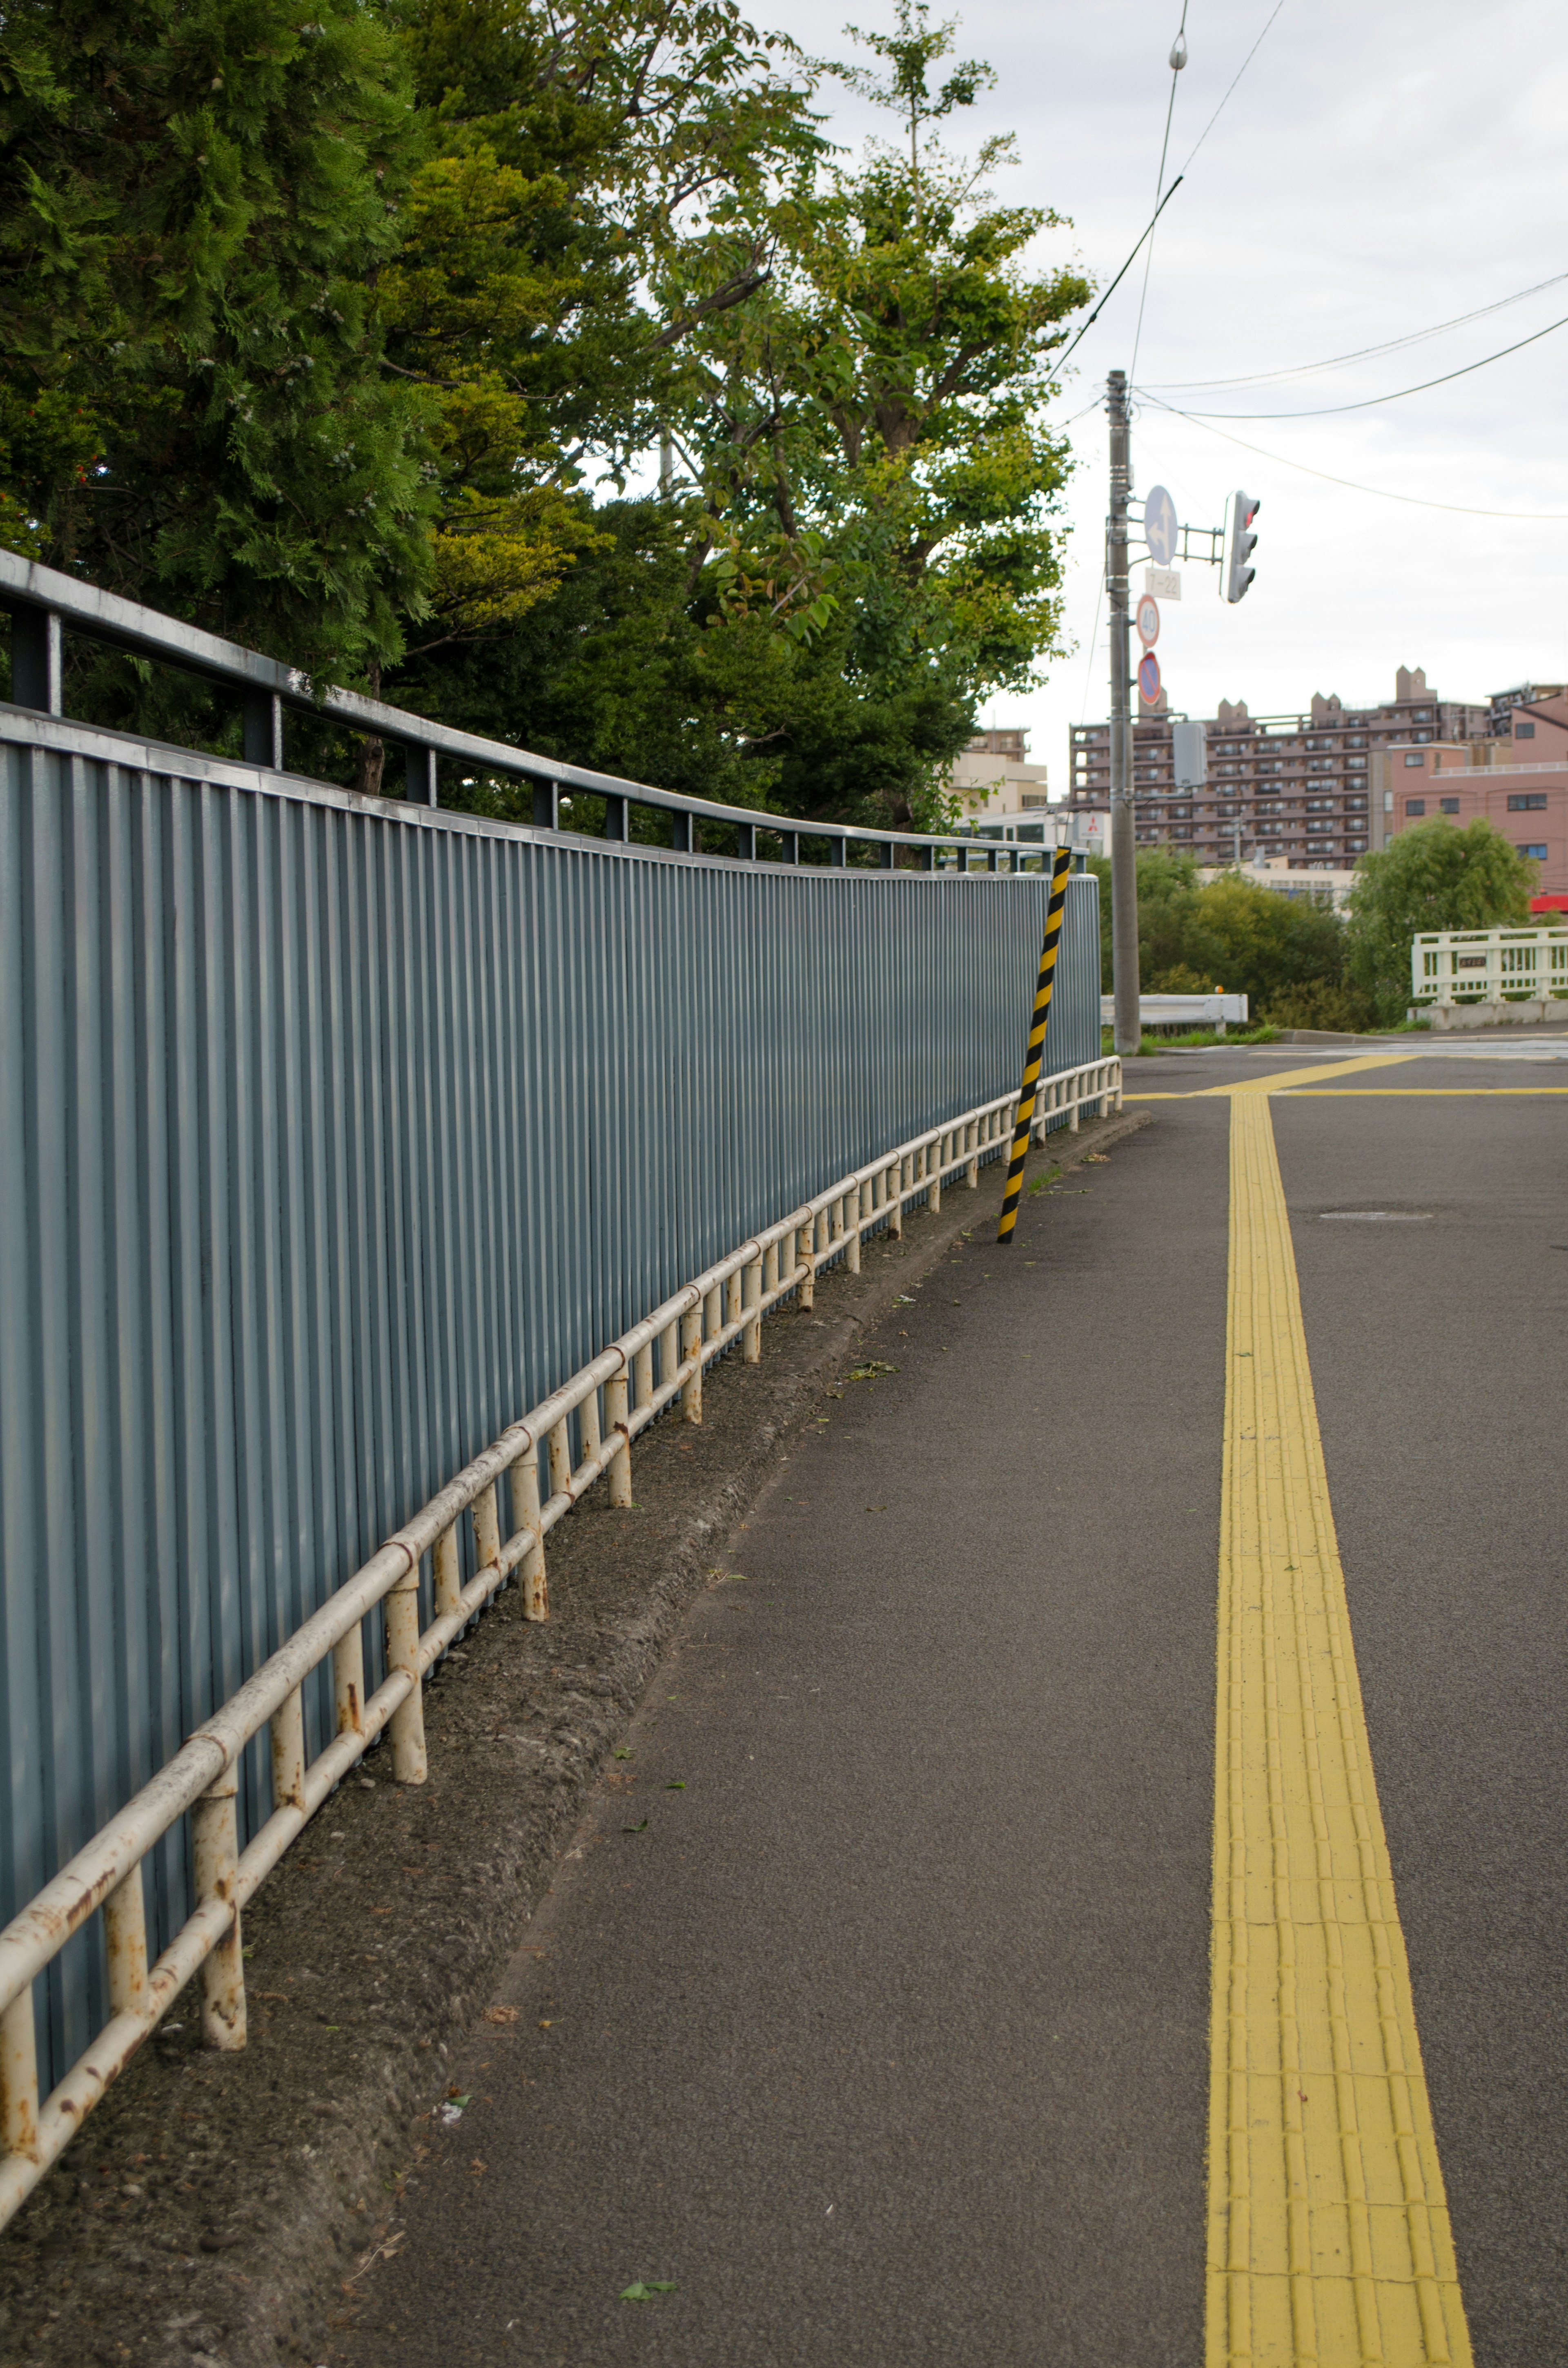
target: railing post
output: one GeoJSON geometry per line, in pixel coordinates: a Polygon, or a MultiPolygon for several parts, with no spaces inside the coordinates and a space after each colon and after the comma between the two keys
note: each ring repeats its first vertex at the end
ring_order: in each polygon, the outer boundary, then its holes
{"type": "Polygon", "coordinates": [[[888,1212],[888,1233],[891,1239],[903,1239],[903,1158],[890,1165],[884,1188],[885,1202],[888,1212]]]}
{"type": "Polygon", "coordinates": [[[578,1407],[581,1461],[585,1464],[597,1454],[601,1442],[598,1395],[597,1387],[590,1390],[578,1407]]]}
{"type": "Polygon", "coordinates": [[[933,1213],[939,1213],[942,1203],[944,1153],[948,1144],[948,1135],[945,1133],[938,1135],[935,1148],[935,1162],[933,1166],[928,1156],[928,1207],[933,1213]]]}
{"type": "Polygon", "coordinates": [[[559,826],[559,783],[553,780],[544,780],[534,779],[531,782],[531,821],[534,828],[553,830],[559,826]]]}
{"type": "Polygon", "coordinates": [[[12,609],[11,642],[12,700],[16,705],[58,717],[62,712],[62,640],[61,618],[57,612],[28,606],[12,609]]]}
{"type": "Polygon", "coordinates": [[[305,1748],[301,1688],[296,1686],[273,1715],[270,1724],[270,1744],[273,1809],[291,1805],[304,1809],[305,1748]]]}
{"type": "Polygon", "coordinates": [[[756,860],[756,825],[747,823],[736,825],[737,838],[736,860],[749,861],[756,860]]]}
{"type": "Polygon", "coordinates": [[[744,1326],[743,1333],[743,1361],[749,1364],[759,1363],[761,1351],[761,1305],[765,1276],[765,1258],[760,1253],[756,1259],[749,1262],[744,1270],[743,1310],[751,1310],[750,1319],[744,1326]]]}
{"type": "Polygon", "coordinates": [[[232,1905],[231,1920],[202,1965],[202,2033],[208,2046],[224,2052],[243,2051],[246,2043],[246,2014],[239,1911],[234,1900],[238,1860],[236,1768],[231,1766],[195,1804],[192,1814],[195,1889],[202,1906],[213,1901],[232,1905]]]}
{"type": "Polygon", "coordinates": [[[540,1504],[537,1447],[531,1446],[511,1469],[513,1522],[516,1530],[532,1531],[532,1542],[524,1551],[519,1574],[524,1600],[524,1617],[532,1622],[549,1620],[548,1589],[540,1518],[540,1504]]]}
{"type": "Polygon", "coordinates": [[[696,1307],[687,1312],[681,1319],[681,1362],[691,1367],[682,1383],[680,1399],[682,1419],[693,1424],[702,1423],[702,1377],[703,1304],[700,1300],[696,1307]]]}
{"type": "Polygon", "coordinates": [[[861,1224],[866,1213],[866,1196],[870,1188],[869,1181],[855,1185],[846,1199],[846,1269],[854,1275],[861,1272],[861,1224]]]}
{"type": "Polygon", "coordinates": [[[978,1156],[979,1121],[971,1121],[966,1126],[964,1133],[964,1149],[967,1155],[964,1179],[967,1190],[974,1190],[978,1189],[978,1156]]]}
{"type": "Polygon", "coordinates": [[[725,1279],[723,1324],[726,1329],[740,1323],[743,1314],[744,1269],[736,1269],[725,1279]]]}
{"type": "Polygon", "coordinates": [[[820,1217],[813,1215],[809,1224],[800,1229],[796,1236],[796,1250],[795,1262],[798,1274],[798,1304],[802,1310],[811,1311],[814,1305],[814,1280],[817,1236],[820,1217]]]}
{"type": "Polygon", "coordinates": [[[382,1599],[388,1668],[408,1673],[410,1691],[393,1713],[390,1724],[395,1782],[406,1784],[422,1784],[426,1781],[427,1770],[423,1716],[422,1679],[418,1662],[419,1634],[418,1565],[415,1564],[382,1599]]]}
{"type": "Polygon", "coordinates": [[[499,1564],[501,1549],[496,1485],[493,1482],[478,1496],[472,1508],[477,1568],[482,1569],[499,1564]]]}
{"type": "Polygon", "coordinates": [[[29,1982],[0,2017],[0,2146],[6,2155],[15,2155],[33,2163],[39,2159],[40,2145],[37,2054],[32,1986],[29,1982]]]}
{"type": "Polygon", "coordinates": [[[608,792],[604,797],[605,815],[605,837],[607,840],[624,844],[629,838],[628,799],[624,796],[608,792]]]}
{"type": "Polygon", "coordinates": [[[461,1593],[458,1530],[455,1521],[437,1538],[432,1552],[435,1615],[440,1619],[457,1611],[461,1593]]]}
{"type": "Polygon", "coordinates": [[[405,783],[404,794],[409,801],[436,808],[438,804],[437,783],[437,758],[434,749],[411,742],[404,745],[405,783]]]}
{"type": "Polygon", "coordinates": [[[364,1683],[362,1623],[358,1620],[334,1647],[333,1656],[337,1734],[363,1733],[364,1683]]]}
{"type": "Polygon", "coordinates": [[[105,1900],[103,1910],[109,2001],[113,2013],[144,2013],[147,2005],[148,1970],[142,1862],[138,1860],[105,1900]]]}
{"type": "Polygon", "coordinates": [[[572,1475],[572,1463],[567,1417],[563,1417],[550,1429],[548,1448],[550,1489],[552,1496],[569,1493],[572,1475]]]}
{"type": "Polygon", "coordinates": [[[641,1409],[650,1405],[653,1393],[653,1347],[651,1341],[646,1341],[634,1354],[631,1402],[633,1409],[641,1409]]]}
{"type": "Polygon", "coordinates": [[[245,761],[272,769],[283,768],[283,730],[281,700],[278,694],[258,687],[245,689],[243,701],[243,751],[245,761]]]}
{"type": "Polygon", "coordinates": [[[633,1502],[630,1456],[629,1389],[625,1371],[605,1383],[607,1424],[611,1434],[619,1433],[619,1444],[612,1454],[608,1468],[609,1501],[614,1508],[630,1508],[633,1502]]]}

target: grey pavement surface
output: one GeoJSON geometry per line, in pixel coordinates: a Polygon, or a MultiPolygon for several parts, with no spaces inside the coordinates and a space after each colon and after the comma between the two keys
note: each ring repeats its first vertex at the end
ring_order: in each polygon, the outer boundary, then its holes
{"type": "MultiPolygon", "coordinates": [[[[1013,1251],[979,1237],[934,1270],[865,1352],[899,1369],[824,1401],[734,1537],[639,1714],[455,2084],[471,2099],[454,2127],[431,2130],[404,2196],[401,2247],[368,2270],[324,2357],[365,2368],[644,2362],[699,2368],[943,2362],[1049,2368],[1194,2368],[1200,2359],[1215,1588],[1221,1438],[1228,1101],[1154,1104],[1154,1124],[1026,1204],[1013,1251]],[[634,2281],[674,2290],[621,2302],[634,2281]]],[[[1550,1100],[1278,1101],[1273,1106],[1367,1706],[1478,2360],[1501,2364],[1568,2360],[1568,2002],[1562,1363],[1568,1301],[1568,1097],[1550,1100]]],[[[1283,1046],[1129,1064],[1129,1090],[1183,1091],[1321,1057],[1283,1046]]],[[[1465,1084],[1568,1081],[1544,1047],[1536,1064],[1465,1064],[1465,1084]]],[[[1449,1083],[1449,1059],[1344,1082],[1449,1083]]]]}

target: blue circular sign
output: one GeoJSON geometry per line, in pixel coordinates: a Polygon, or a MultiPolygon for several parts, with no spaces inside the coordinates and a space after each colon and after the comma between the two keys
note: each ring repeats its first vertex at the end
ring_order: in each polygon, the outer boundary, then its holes
{"type": "Polygon", "coordinates": [[[1144,512],[1145,539],[1153,562],[1162,566],[1169,566],[1175,558],[1178,524],[1175,505],[1167,490],[1161,484],[1151,488],[1145,498],[1144,512]]]}
{"type": "Polygon", "coordinates": [[[1161,676],[1158,661],[1153,651],[1148,651],[1140,661],[1137,672],[1140,695],[1144,703],[1152,704],[1158,699],[1161,684],[1161,676]]]}

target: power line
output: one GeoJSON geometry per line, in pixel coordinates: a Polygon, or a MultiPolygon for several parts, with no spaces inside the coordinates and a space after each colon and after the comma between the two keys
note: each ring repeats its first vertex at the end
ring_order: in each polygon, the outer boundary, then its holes
{"type": "Polygon", "coordinates": [[[1095,323],[1134,260],[1144,242],[1148,238],[1165,208],[1182,183],[1183,176],[1178,175],[1158,204],[1149,224],[1092,313],[1081,325],[1065,348],[1042,386],[1041,393],[1059,374],[1076,346],[1095,323]]]}
{"type": "MultiPolygon", "coordinates": [[[[1158,201],[1163,191],[1176,89],[1180,73],[1187,62],[1185,29],[1187,0],[1183,0],[1181,21],[1176,38],[1170,53],[1171,85],[1160,160],[1157,173],[1155,196],[1158,201]]],[[[1134,376],[1147,296],[1154,241],[1152,233],[1148,242],[1129,378],[1134,376]]]]}
{"type": "Polygon", "coordinates": [[[1164,393],[1204,391],[1264,384],[1282,379],[1312,374],[1394,351],[1489,315],[1568,279],[1567,271],[1467,313],[1379,344],[1310,364],[1234,378],[1158,383],[1164,393]]]}
{"type": "Polygon", "coordinates": [[[1276,5],[1265,25],[1207,124],[1183,166],[1182,175],[1186,174],[1252,61],[1284,5],[1284,0],[1276,0],[1276,5]]]}
{"type": "Polygon", "coordinates": [[[1429,381],[1383,395],[1345,404],[1317,407],[1301,412],[1250,415],[1194,413],[1187,416],[1201,419],[1279,420],[1341,415],[1380,405],[1450,382],[1524,348],[1568,324],[1568,315],[1503,349],[1429,381]]]}
{"type": "Polygon", "coordinates": [[[1371,487],[1334,475],[1231,436],[1200,415],[1188,413],[1166,403],[1145,389],[1139,391],[1160,410],[1195,425],[1255,455],[1357,493],[1451,514],[1524,522],[1568,522],[1568,513],[1515,513],[1443,503],[1371,487]]]}

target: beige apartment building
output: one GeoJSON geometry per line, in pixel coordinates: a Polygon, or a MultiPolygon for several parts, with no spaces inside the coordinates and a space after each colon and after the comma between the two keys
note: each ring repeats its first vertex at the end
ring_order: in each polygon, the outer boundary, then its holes
{"type": "Polygon", "coordinates": [[[1038,812],[1047,805],[1047,768],[1028,762],[1028,737],[1021,728],[1003,728],[978,733],[953,764],[949,785],[959,799],[965,817],[982,821],[1038,812]]]}

